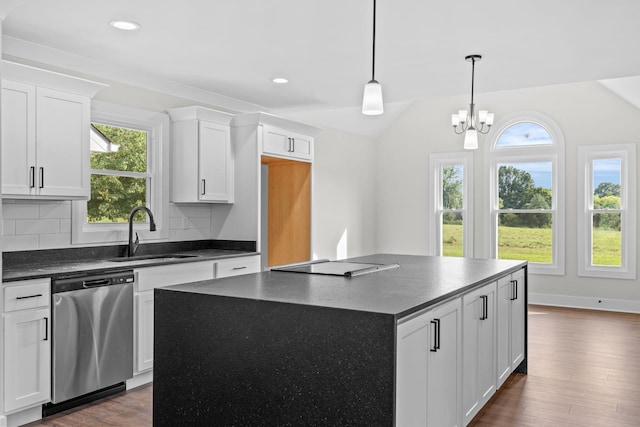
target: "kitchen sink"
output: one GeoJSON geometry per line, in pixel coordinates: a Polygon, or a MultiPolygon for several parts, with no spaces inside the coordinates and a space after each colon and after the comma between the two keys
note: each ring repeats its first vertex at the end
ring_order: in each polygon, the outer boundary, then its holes
{"type": "Polygon", "coordinates": [[[129,257],[114,258],[109,260],[109,262],[123,262],[146,261],[153,260],[164,261],[168,261],[177,259],[192,258],[197,257],[197,255],[177,254],[158,254],[154,255],[145,255],[129,257]]]}

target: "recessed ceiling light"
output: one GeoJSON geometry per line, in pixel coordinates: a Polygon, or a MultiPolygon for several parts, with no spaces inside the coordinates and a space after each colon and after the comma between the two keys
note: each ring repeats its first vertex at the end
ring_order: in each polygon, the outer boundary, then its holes
{"type": "Polygon", "coordinates": [[[288,79],[284,78],[273,78],[272,81],[277,84],[283,84],[288,83],[288,79]]]}
{"type": "Polygon", "coordinates": [[[138,30],[140,27],[140,25],[136,23],[131,21],[121,20],[115,20],[110,22],[110,25],[113,27],[121,30],[132,31],[138,30]]]}

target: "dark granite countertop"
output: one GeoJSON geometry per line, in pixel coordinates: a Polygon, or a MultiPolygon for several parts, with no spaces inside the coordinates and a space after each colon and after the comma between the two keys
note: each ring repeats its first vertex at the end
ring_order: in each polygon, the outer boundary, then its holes
{"type": "Polygon", "coordinates": [[[228,297],[345,309],[390,314],[400,318],[427,307],[527,266],[525,261],[415,256],[407,255],[378,254],[345,260],[353,262],[389,264],[398,263],[401,267],[355,277],[327,276],[273,271],[166,287],[155,292],[185,292],[228,297]]]}
{"type": "Polygon", "coordinates": [[[257,255],[255,242],[222,241],[216,240],[155,243],[140,245],[135,257],[129,260],[121,261],[126,253],[127,245],[121,245],[12,252],[3,253],[3,259],[2,282],[9,282],[40,278],[67,276],[91,273],[101,273],[118,270],[163,265],[204,261],[253,255],[257,255]],[[148,258],[165,254],[178,255],[188,257],[169,258],[148,258]]]}

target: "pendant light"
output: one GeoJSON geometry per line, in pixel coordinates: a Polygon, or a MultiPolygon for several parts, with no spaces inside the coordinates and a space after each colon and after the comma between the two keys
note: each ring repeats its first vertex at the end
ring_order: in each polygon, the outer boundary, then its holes
{"type": "Polygon", "coordinates": [[[383,113],[383,104],[382,89],[380,83],[375,80],[375,40],[376,18],[376,0],[373,0],[373,32],[372,77],[370,81],[365,85],[363,98],[362,113],[366,115],[379,115],[383,113]]]}
{"type": "Polygon", "coordinates": [[[452,114],[452,125],[456,134],[460,134],[465,133],[464,144],[465,149],[478,149],[478,133],[487,134],[492,125],[494,120],[494,114],[484,110],[479,110],[477,120],[475,116],[474,91],[475,62],[482,60],[482,55],[469,55],[465,57],[466,61],[472,62],[471,98],[470,109],[468,113],[466,110],[461,110],[456,114],[452,114]],[[460,125],[460,131],[457,130],[460,125]]]}

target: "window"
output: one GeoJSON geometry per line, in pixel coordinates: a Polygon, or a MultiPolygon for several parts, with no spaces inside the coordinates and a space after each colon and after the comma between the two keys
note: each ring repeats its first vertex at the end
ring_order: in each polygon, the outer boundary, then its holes
{"type": "Polygon", "coordinates": [[[526,113],[511,117],[495,130],[493,143],[488,146],[490,165],[490,223],[488,229],[490,233],[490,256],[499,259],[527,260],[530,264],[530,272],[540,274],[564,274],[564,163],[562,134],[550,119],[536,113],[526,113]]]}
{"type": "Polygon", "coordinates": [[[428,239],[431,254],[446,256],[473,257],[473,223],[471,179],[473,175],[472,166],[472,154],[468,153],[434,154],[430,155],[430,173],[431,181],[428,187],[433,190],[430,198],[430,228],[433,238],[428,239]]]}
{"type": "Polygon", "coordinates": [[[163,155],[164,146],[168,143],[168,119],[167,115],[94,101],[89,143],[91,147],[90,170],[91,199],[87,201],[73,201],[72,206],[72,243],[87,243],[126,242],[128,238],[128,219],[130,211],[137,206],[148,206],[152,211],[158,228],[156,232],[150,233],[147,215],[142,211],[138,212],[134,219],[136,232],[140,233],[140,239],[149,241],[168,237],[168,230],[164,222],[167,200],[166,194],[168,190],[167,176],[161,173],[167,157],[163,155]]]}
{"type": "MultiPolygon", "coordinates": [[[[129,214],[135,206],[146,206],[151,188],[151,174],[148,169],[149,151],[146,146],[149,138],[149,131],[142,129],[133,129],[94,122],[91,126],[91,155],[90,159],[91,171],[90,183],[91,187],[91,198],[87,203],[87,223],[116,223],[127,222],[129,214]]],[[[146,216],[144,212],[138,212],[134,220],[138,222],[146,222],[146,216]]]]}
{"type": "Polygon", "coordinates": [[[636,191],[635,162],[636,157],[634,144],[587,146],[579,147],[578,156],[580,173],[578,182],[579,206],[578,235],[579,270],[578,275],[583,276],[635,279],[635,256],[636,216],[635,195],[636,191]]]}

